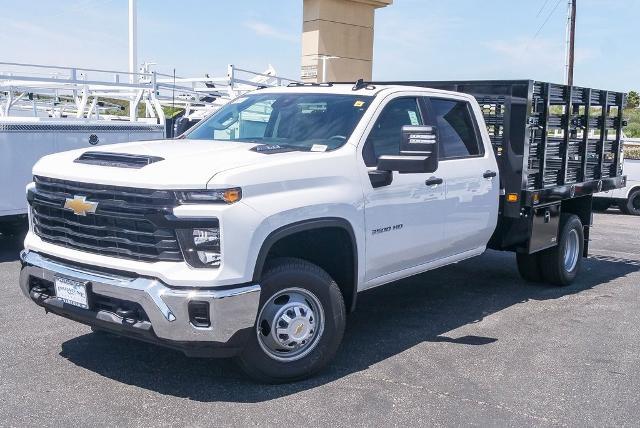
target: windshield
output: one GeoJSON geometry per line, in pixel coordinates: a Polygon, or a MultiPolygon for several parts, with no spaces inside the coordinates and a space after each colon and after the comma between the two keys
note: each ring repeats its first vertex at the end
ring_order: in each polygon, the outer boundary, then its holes
{"type": "Polygon", "coordinates": [[[321,151],[334,149],[343,145],[347,140],[369,105],[371,96],[364,96],[329,94],[298,94],[294,93],[282,94],[270,93],[244,96],[234,100],[203,121],[185,135],[186,139],[210,139],[276,145],[303,150],[316,150],[321,151]]]}

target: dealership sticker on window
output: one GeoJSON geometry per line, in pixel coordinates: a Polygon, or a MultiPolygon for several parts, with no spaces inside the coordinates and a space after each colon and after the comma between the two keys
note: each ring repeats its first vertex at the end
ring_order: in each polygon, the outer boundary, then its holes
{"type": "Polygon", "coordinates": [[[355,100],[354,107],[361,107],[365,105],[365,102],[360,100],[356,101],[355,100]]]}
{"type": "Polygon", "coordinates": [[[310,148],[310,151],[315,152],[325,152],[327,149],[327,145],[315,144],[310,148]]]}
{"type": "Polygon", "coordinates": [[[408,111],[408,113],[411,125],[417,126],[419,123],[417,115],[418,114],[414,111],[408,111]]]}

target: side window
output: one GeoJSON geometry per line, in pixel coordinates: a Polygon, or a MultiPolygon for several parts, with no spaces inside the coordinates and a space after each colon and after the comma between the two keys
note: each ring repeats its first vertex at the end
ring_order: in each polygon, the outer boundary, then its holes
{"type": "Polygon", "coordinates": [[[435,123],[438,128],[440,139],[440,159],[447,159],[474,156],[482,154],[483,152],[476,133],[476,128],[471,116],[471,111],[467,102],[432,98],[430,100],[433,113],[435,117],[435,123]]]}
{"type": "Polygon", "coordinates": [[[401,139],[401,130],[404,125],[422,125],[423,122],[417,99],[415,98],[398,98],[389,102],[378,117],[367,139],[363,148],[363,158],[366,166],[371,167],[376,166],[378,157],[384,155],[397,155],[399,151],[401,139]]]}

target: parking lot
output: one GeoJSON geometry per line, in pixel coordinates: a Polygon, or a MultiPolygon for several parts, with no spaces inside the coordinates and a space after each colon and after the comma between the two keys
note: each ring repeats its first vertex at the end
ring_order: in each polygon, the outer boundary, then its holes
{"type": "Polygon", "coordinates": [[[182,425],[187,426],[265,425],[310,426],[329,425],[509,425],[636,426],[640,416],[640,251],[640,219],[613,212],[595,215],[590,258],[585,261],[582,274],[570,288],[559,288],[528,284],[519,278],[512,253],[489,252],[480,257],[361,294],[356,313],[350,316],[344,343],[334,363],[319,376],[303,382],[278,386],[256,385],[247,380],[231,361],[190,359],[177,352],[107,335],[92,333],[88,327],[48,314],[21,295],[18,285],[20,243],[0,238],[0,426],[182,425]]]}

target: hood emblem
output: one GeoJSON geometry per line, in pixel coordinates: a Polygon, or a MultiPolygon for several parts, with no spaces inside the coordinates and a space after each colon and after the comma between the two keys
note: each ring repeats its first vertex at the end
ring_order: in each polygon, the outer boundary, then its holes
{"type": "Polygon", "coordinates": [[[64,206],[65,209],[72,211],[77,215],[82,216],[86,216],[87,213],[95,213],[95,212],[99,203],[95,202],[86,201],[86,196],[80,196],[76,195],[73,199],[69,198],[66,198],[64,206]]]}

